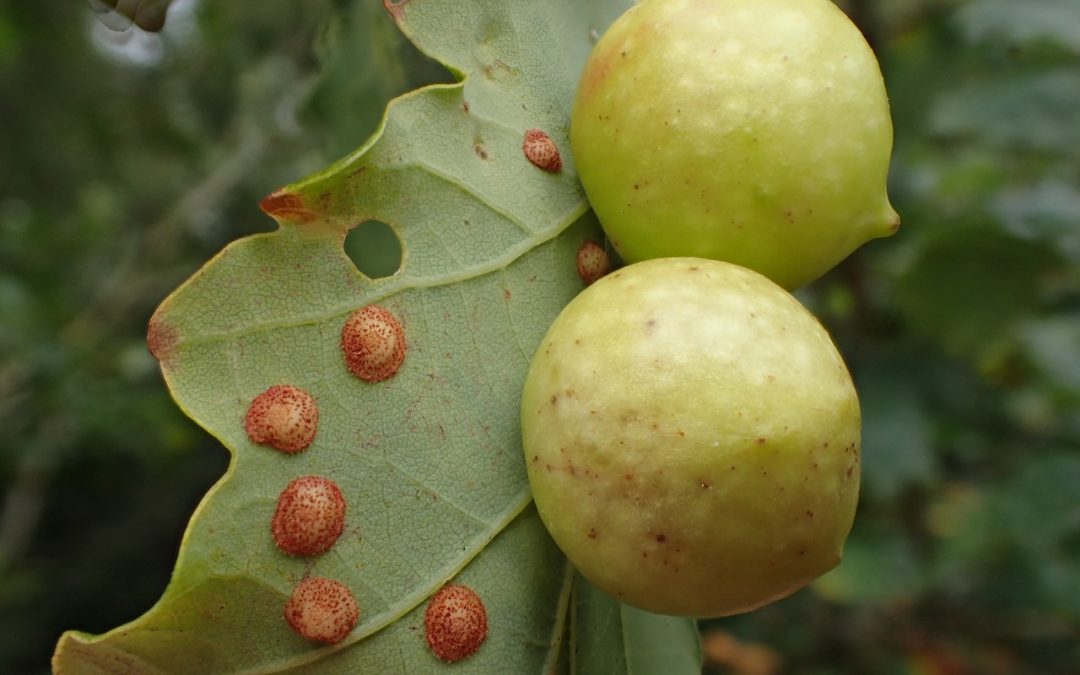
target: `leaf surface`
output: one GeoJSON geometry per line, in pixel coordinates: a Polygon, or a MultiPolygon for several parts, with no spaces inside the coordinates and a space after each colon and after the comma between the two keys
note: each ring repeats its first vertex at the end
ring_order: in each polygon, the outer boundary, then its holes
{"type": "Polygon", "coordinates": [[[568,156],[568,110],[592,36],[626,8],[627,2],[504,3],[499,1],[413,0],[386,6],[407,37],[462,79],[457,84],[429,86],[393,101],[377,133],[359,150],[315,176],[271,194],[261,204],[281,227],[232,243],[162,303],[149,324],[148,344],[178,405],[232,451],[230,469],[199,506],[185,534],[172,581],[161,600],[144,616],[99,638],[70,632],[59,643],[53,666],[60,673],[242,673],[433,672],[445,667],[427,651],[423,633],[424,600],[452,578],[469,585],[485,600],[491,627],[488,640],[470,663],[470,672],[549,672],[574,668],[565,635],[595,643],[589,662],[613,664],[603,672],[697,672],[700,663],[692,621],[646,617],[610,602],[605,612],[581,613],[568,624],[573,575],[533,511],[520,444],[518,405],[524,374],[533,351],[556,313],[582,288],[574,260],[580,242],[599,235],[568,156]],[[276,549],[269,526],[279,493],[293,478],[321,474],[339,483],[348,504],[344,534],[326,554],[313,558],[292,558],[276,549]],[[334,646],[316,647],[290,631],[281,610],[295,584],[310,574],[345,582],[361,606],[360,623],[350,636],[334,646]],[[340,347],[341,328],[351,311],[376,302],[402,320],[408,346],[404,364],[393,378],[377,383],[362,382],[347,370],[340,347]],[[247,438],[243,419],[254,396],[282,382],[308,390],[318,402],[319,424],[314,443],[303,453],[288,456],[247,438]],[[388,224],[401,242],[402,262],[396,274],[375,280],[360,274],[342,248],[348,230],[371,219],[388,224]],[[563,171],[549,174],[528,163],[521,150],[523,135],[531,127],[545,130],[563,150],[563,171]],[[680,641],[657,643],[651,629],[679,634],[680,641]]]}

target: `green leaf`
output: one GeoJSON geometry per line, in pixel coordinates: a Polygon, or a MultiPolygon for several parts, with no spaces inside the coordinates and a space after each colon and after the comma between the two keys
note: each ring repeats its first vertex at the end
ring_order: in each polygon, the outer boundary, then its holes
{"type": "Polygon", "coordinates": [[[468,664],[469,672],[523,673],[575,669],[566,641],[595,642],[590,663],[608,663],[606,672],[697,672],[696,632],[690,620],[651,617],[617,606],[598,616],[580,613],[568,623],[572,575],[532,509],[517,425],[520,389],[533,351],[556,313],[581,289],[574,258],[581,241],[599,234],[573,170],[567,139],[569,106],[591,39],[629,3],[515,3],[450,0],[412,0],[386,6],[408,38],[462,79],[460,83],[427,87],[392,101],[378,131],[363,147],[325,171],[266,197],[261,206],[279,222],[279,230],[233,242],[162,303],[151,321],[148,341],[177,405],[233,452],[229,471],[200,504],[184,537],[173,578],[163,597],[145,616],[101,636],[66,633],[57,648],[53,667],[60,673],[434,672],[447,667],[428,652],[421,627],[426,598],[453,578],[469,585],[484,598],[490,621],[489,639],[468,664]],[[348,502],[346,531],[329,552],[309,560],[278,552],[268,529],[278,494],[290,479],[316,473],[338,482],[348,502]],[[361,607],[361,622],[350,636],[334,646],[318,647],[293,634],[282,618],[282,606],[296,583],[308,574],[332,577],[348,585],[361,607]],[[319,405],[319,430],[311,448],[288,456],[250,441],[244,430],[245,411],[256,394],[279,382],[309,390],[319,405]],[[392,379],[365,383],[346,370],[339,344],[342,323],[353,310],[377,302],[403,321],[408,347],[404,365],[392,379]],[[371,280],[358,271],[342,247],[347,231],[369,219],[386,223],[401,242],[401,268],[391,276],[371,280]],[[520,150],[526,128],[543,128],[563,150],[564,169],[552,175],[531,165],[520,150]]]}
{"type": "Polygon", "coordinates": [[[897,302],[908,322],[918,333],[935,338],[950,352],[980,362],[1012,338],[1017,324],[1035,313],[1045,270],[1057,264],[1056,257],[1041,246],[1006,235],[990,227],[967,226],[955,229],[927,239],[910,267],[902,273],[897,286],[897,302]]]}
{"type": "Polygon", "coordinates": [[[896,359],[879,360],[868,365],[856,375],[862,403],[863,430],[862,439],[862,462],[865,491],[870,498],[879,501],[893,501],[907,486],[928,484],[937,476],[938,468],[932,444],[930,422],[922,393],[924,385],[917,377],[918,372],[912,370],[909,359],[896,359]]]}
{"type": "Polygon", "coordinates": [[[938,99],[931,113],[929,123],[932,131],[943,136],[982,140],[992,146],[1044,152],[1075,159],[1080,155],[1080,125],[1076,125],[1075,112],[1080,106],[1080,73],[1069,67],[1039,72],[1000,77],[958,86],[938,99]]]}
{"type": "Polygon", "coordinates": [[[1070,182],[1056,178],[1045,178],[1031,185],[1020,185],[1001,191],[991,204],[992,210],[1002,222],[1009,233],[1026,240],[1050,243],[1059,254],[1075,263],[1080,263],[1080,231],[1076,226],[1076,214],[1080,212],[1080,189],[1070,182]]]}
{"type": "Polygon", "coordinates": [[[897,532],[865,530],[857,519],[855,529],[845,544],[843,558],[838,566],[814,582],[812,588],[816,593],[830,601],[861,606],[876,607],[908,602],[919,594],[924,583],[920,562],[907,539],[897,532]]]}
{"type": "Polygon", "coordinates": [[[696,625],[692,622],[672,617],[653,614],[618,603],[579,576],[574,588],[572,623],[574,630],[571,645],[572,673],[595,675],[626,673],[656,673],[669,674],[701,672],[702,655],[696,625]]]}
{"type": "Polygon", "coordinates": [[[1058,45],[1075,53],[1080,53],[1080,7],[1072,0],[1030,0],[1020,3],[1007,0],[977,0],[963,5],[956,15],[957,20],[971,39],[979,41],[1004,39],[1008,43],[1016,45],[1026,45],[1033,42],[1046,42],[1058,45]]]}

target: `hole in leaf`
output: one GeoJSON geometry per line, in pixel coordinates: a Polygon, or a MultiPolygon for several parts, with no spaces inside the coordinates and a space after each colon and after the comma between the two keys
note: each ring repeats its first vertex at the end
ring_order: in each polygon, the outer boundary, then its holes
{"type": "Polygon", "coordinates": [[[371,220],[360,224],[349,231],[345,237],[344,250],[346,254],[360,272],[370,278],[380,278],[390,276],[396,273],[400,267],[402,258],[401,242],[389,225],[380,221],[371,220]]]}

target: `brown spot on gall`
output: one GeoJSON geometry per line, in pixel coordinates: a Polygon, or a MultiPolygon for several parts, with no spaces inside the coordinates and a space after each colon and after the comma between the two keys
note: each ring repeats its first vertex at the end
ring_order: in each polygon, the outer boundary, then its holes
{"type": "Polygon", "coordinates": [[[406,353],[406,341],[403,326],[391,312],[377,305],[367,305],[352,313],[343,326],[341,337],[341,346],[347,367],[358,377],[368,382],[378,382],[394,376],[402,364],[406,353]]]}
{"type": "Polygon", "coordinates": [[[546,133],[538,129],[530,129],[525,132],[523,150],[526,157],[532,164],[545,171],[554,173],[559,171],[562,166],[561,156],[558,148],[553,139],[546,133]]]}
{"type": "Polygon", "coordinates": [[[318,423],[318,408],[314,399],[306,390],[290,385],[281,384],[273,386],[256,396],[249,406],[245,419],[245,430],[250,439],[256,444],[266,444],[286,453],[296,453],[304,450],[311,444],[316,434],[318,423]]]}
{"type": "Polygon", "coordinates": [[[322,577],[309,577],[300,582],[294,589],[284,608],[284,617],[293,630],[308,640],[331,644],[339,642],[349,635],[359,620],[359,606],[349,589],[338,581],[322,577]]]}
{"type": "Polygon", "coordinates": [[[661,533],[655,536],[655,539],[657,542],[662,544],[666,542],[667,538],[665,534],[661,533]]]}
{"type": "Polygon", "coordinates": [[[427,643],[435,656],[443,661],[455,662],[473,655],[481,647],[487,636],[488,626],[486,609],[482,600],[472,589],[464,585],[452,584],[444,587],[433,596],[426,609],[424,620],[427,643]]]}
{"type": "Polygon", "coordinates": [[[578,275],[586,285],[590,285],[608,273],[611,268],[610,258],[605,250],[594,241],[586,240],[580,246],[577,253],[576,260],[578,275]]]}
{"type": "Polygon", "coordinates": [[[345,527],[346,503],[340,489],[334,481],[321,476],[310,475],[298,478],[289,483],[280,495],[272,518],[271,527],[274,540],[280,550],[287,554],[297,556],[314,556],[325,552],[336,542],[345,527]]]}

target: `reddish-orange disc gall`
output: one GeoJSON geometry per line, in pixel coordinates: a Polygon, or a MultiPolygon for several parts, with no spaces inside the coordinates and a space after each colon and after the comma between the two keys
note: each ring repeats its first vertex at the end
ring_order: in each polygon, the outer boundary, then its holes
{"type": "Polygon", "coordinates": [[[276,544],[286,554],[298,556],[314,556],[325,552],[336,542],[343,530],[345,521],[346,503],[341,491],[335,482],[322,476],[309,475],[298,478],[289,483],[279,497],[271,525],[272,534],[276,544]]]}
{"type": "Polygon", "coordinates": [[[327,643],[336,643],[348,636],[358,622],[360,613],[358,604],[349,589],[338,581],[322,577],[309,577],[300,582],[295,588],[284,607],[284,616],[289,625],[300,635],[309,640],[327,643]]]}
{"type": "Polygon", "coordinates": [[[583,241],[578,251],[576,260],[578,273],[585,285],[590,285],[610,271],[611,265],[610,259],[603,247],[591,240],[583,241]]]}
{"type": "Polygon", "coordinates": [[[443,661],[454,662],[473,655],[481,647],[487,636],[488,626],[486,609],[482,600],[471,588],[463,585],[447,585],[435,594],[430,600],[425,613],[425,626],[427,643],[435,656],[443,661]]]}
{"type": "Polygon", "coordinates": [[[561,155],[555,142],[548,134],[538,129],[530,129],[525,132],[523,147],[524,154],[532,164],[545,171],[552,172],[558,172],[562,166],[561,155]]]}
{"type": "Polygon", "coordinates": [[[279,384],[271,387],[257,396],[250,405],[245,420],[246,432],[253,442],[268,445],[287,453],[295,453],[306,449],[312,442],[316,434],[318,422],[318,409],[315,400],[306,390],[290,385],[279,384]]]}
{"type": "Polygon", "coordinates": [[[406,342],[404,330],[399,320],[387,310],[377,305],[367,305],[352,313],[345,322],[341,336],[341,346],[346,364],[351,372],[361,379],[370,382],[378,382],[394,376],[402,364],[406,354],[406,342]]]}

